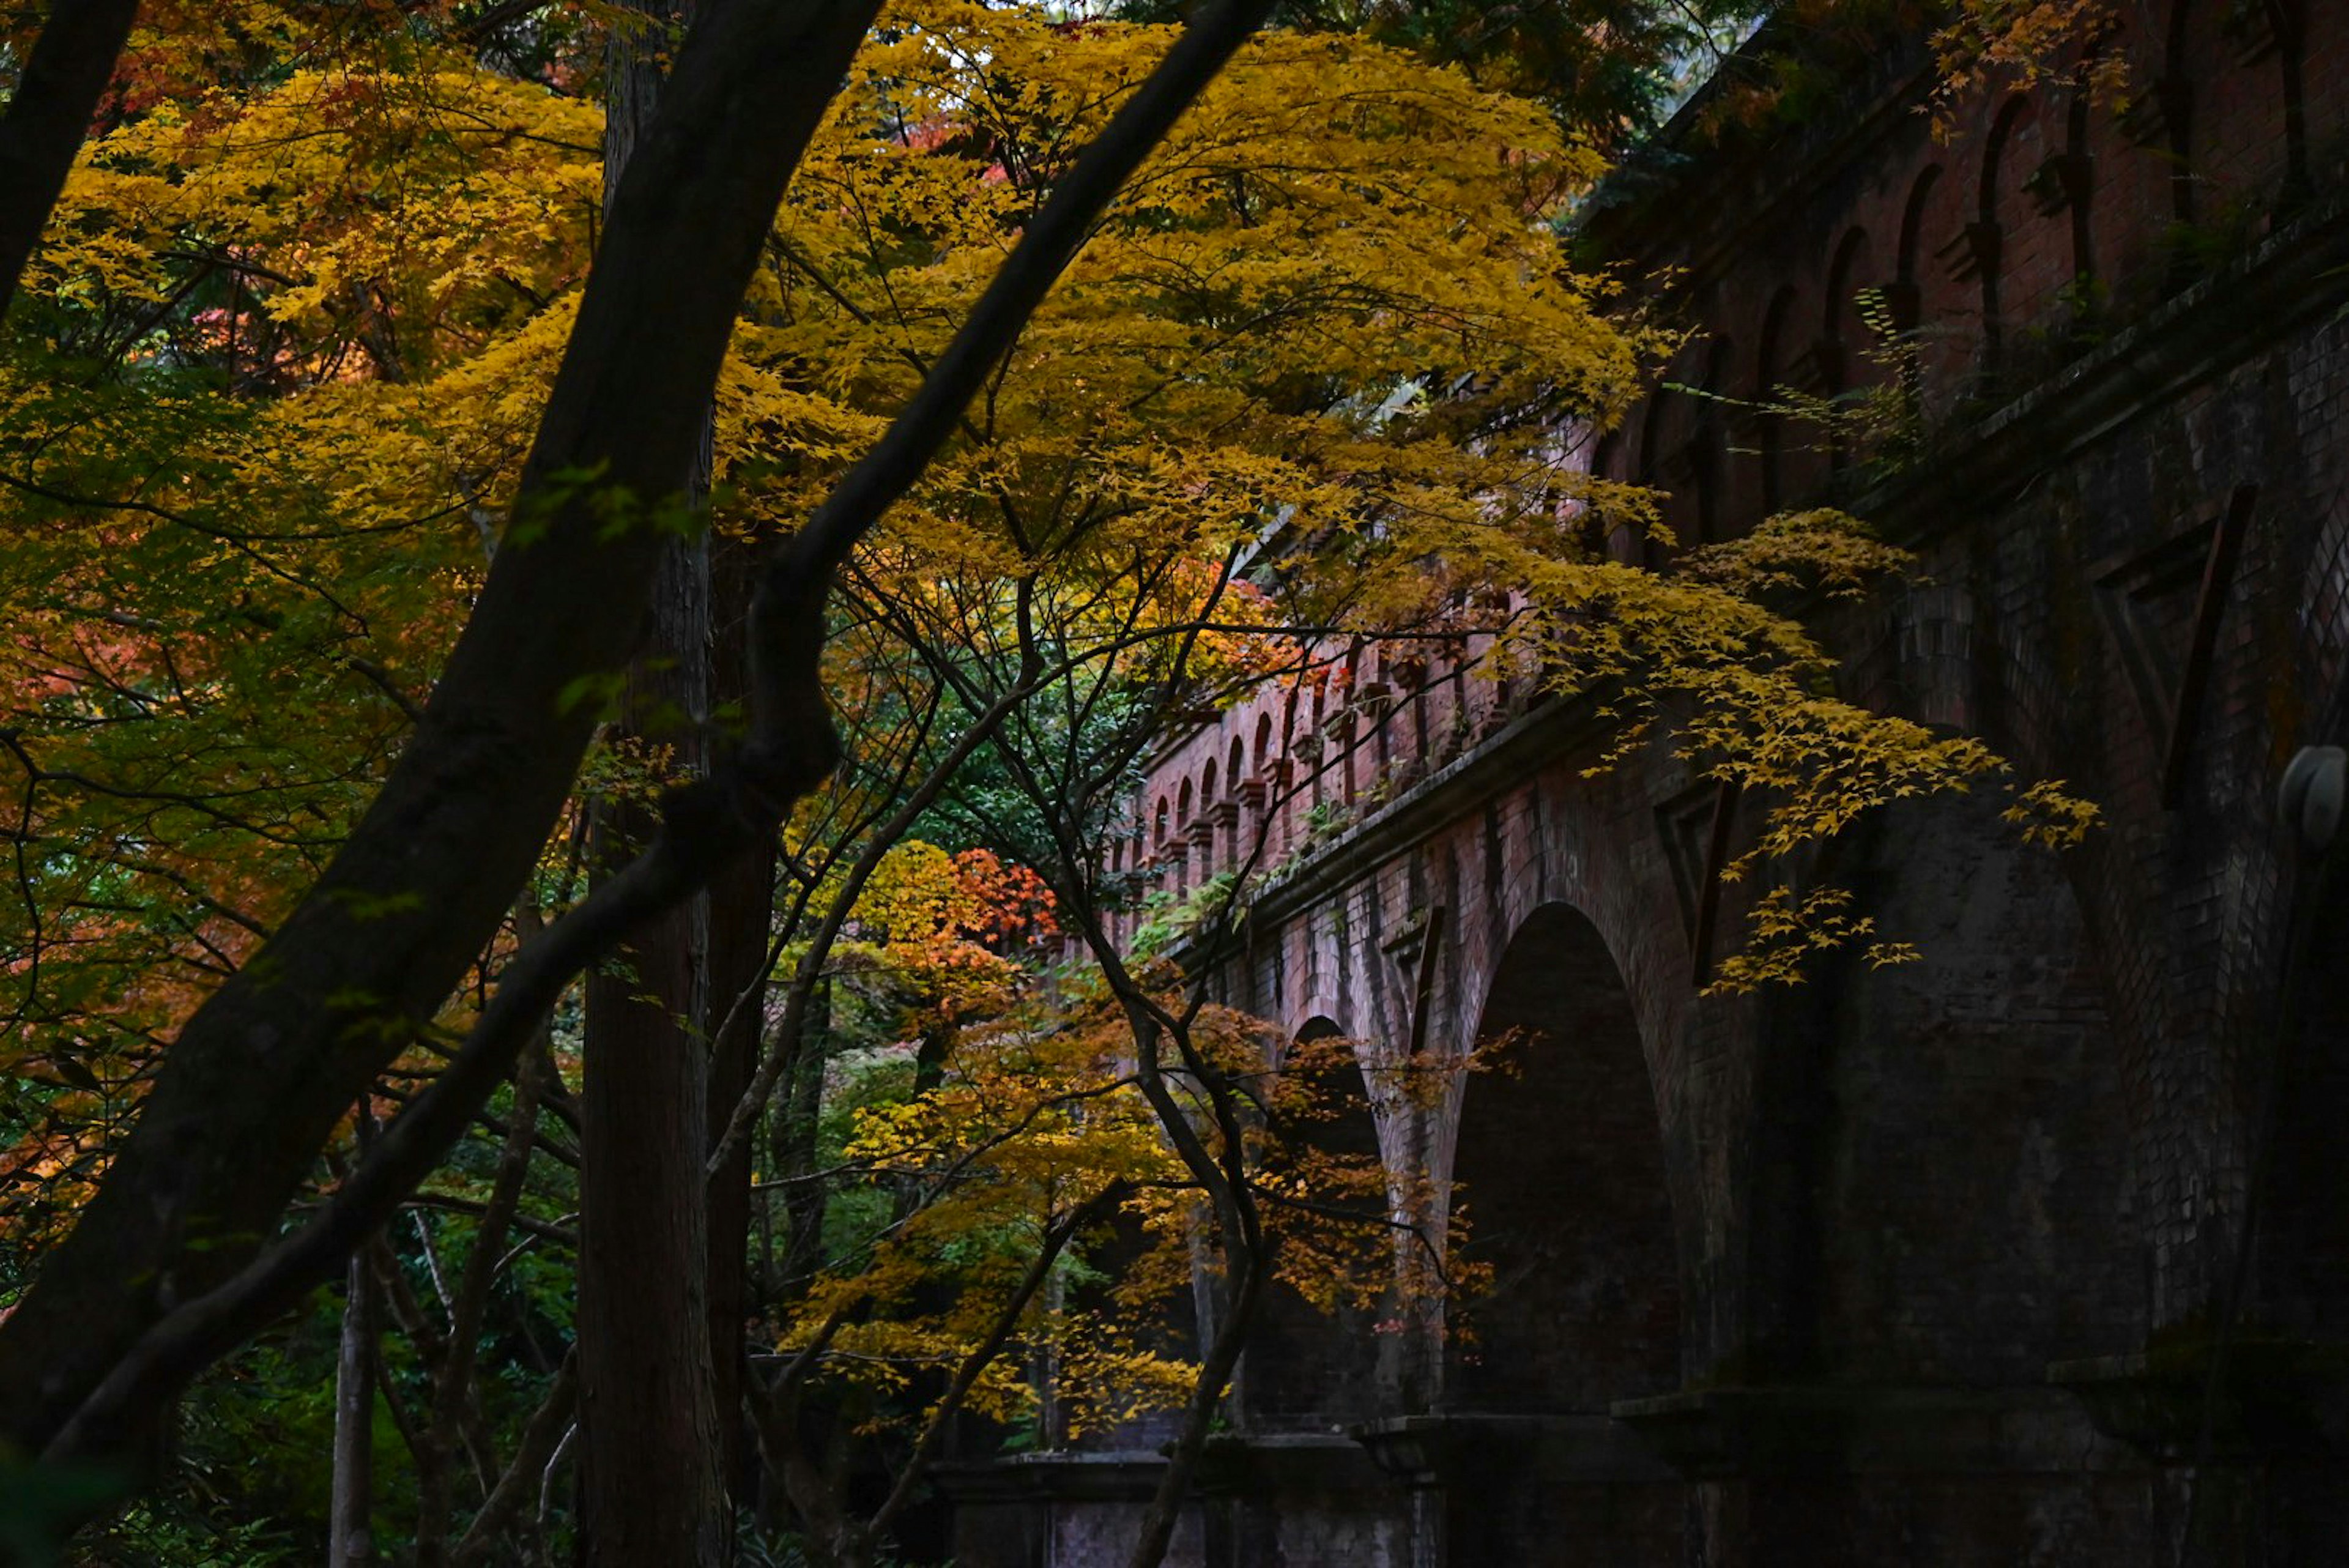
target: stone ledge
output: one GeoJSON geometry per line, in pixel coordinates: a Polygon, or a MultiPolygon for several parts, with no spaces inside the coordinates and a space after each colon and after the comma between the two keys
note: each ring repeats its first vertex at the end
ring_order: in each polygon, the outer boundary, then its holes
{"type": "Polygon", "coordinates": [[[955,1461],[936,1466],[932,1473],[940,1490],[957,1504],[1040,1501],[1144,1501],[1153,1496],[1166,1459],[1154,1449],[1011,1455],[991,1459],[955,1461]]]}
{"type": "Polygon", "coordinates": [[[1612,1417],[1638,1434],[1667,1465],[1690,1479],[1888,1474],[2065,1474],[2139,1468],[2136,1454],[2101,1434],[2076,1400],[2059,1386],[1977,1390],[1938,1386],[1806,1385],[1692,1389],[1611,1406],[1612,1417]]]}
{"type": "Polygon", "coordinates": [[[1495,1469],[1534,1465],[1551,1484],[1601,1486],[1670,1483],[1680,1479],[1631,1430],[1609,1416],[1596,1413],[1517,1414],[1457,1412],[1390,1417],[1354,1428],[1351,1435],[1388,1475],[1413,1487],[1443,1486],[1489,1475],[1495,1469]]]}
{"type": "MultiPolygon", "coordinates": [[[[1096,1451],[1055,1451],[958,1462],[936,1468],[939,1489],[958,1504],[1046,1501],[1142,1502],[1154,1496],[1168,1459],[1156,1448],[1096,1451]]],[[[1216,1435],[1209,1439],[1195,1478],[1194,1495],[1206,1497],[1302,1491],[1377,1490],[1392,1484],[1363,1448],[1350,1437],[1333,1432],[1216,1435]]]]}
{"type": "Polygon", "coordinates": [[[2194,1462],[2200,1455],[2207,1418],[2211,1459],[2222,1461],[2349,1458],[2349,1345],[2255,1337],[2229,1345],[2218,1387],[2212,1386],[2212,1347],[2207,1341],[2106,1356],[2055,1362],[2048,1367],[2048,1381],[2075,1397],[2099,1430],[2157,1461],[2194,1462]]]}

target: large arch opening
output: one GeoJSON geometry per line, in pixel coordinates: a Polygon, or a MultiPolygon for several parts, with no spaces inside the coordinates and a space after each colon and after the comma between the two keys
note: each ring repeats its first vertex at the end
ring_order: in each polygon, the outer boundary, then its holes
{"type": "Polygon", "coordinates": [[[1450,1306],[1443,1406],[1454,1412],[1602,1413],[1612,1401],[1664,1393],[1679,1383],[1681,1313],[1675,1239],[1659,1119],[1630,993],[1599,932],[1579,911],[1558,902],[1539,907],[1514,934],[1495,973],[1476,1033],[1479,1047],[1498,1050],[1499,1067],[1470,1076],[1452,1164],[1454,1205],[1465,1218],[1461,1259],[1490,1273],[1485,1289],[1450,1306]]]}

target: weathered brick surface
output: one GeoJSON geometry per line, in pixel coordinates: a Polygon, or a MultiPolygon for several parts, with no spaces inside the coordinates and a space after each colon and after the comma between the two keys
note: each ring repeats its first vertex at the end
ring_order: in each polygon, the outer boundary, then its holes
{"type": "MultiPolygon", "coordinates": [[[[1242,1381],[1235,1416],[1268,1432],[1413,1414],[1613,1417],[1679,1478],[1663,1483],[1564,1438],[1524,1436],[1508,1461],[1431,1470],[1449,1531],[1404,1506],[1406,1489],[1262,1498],[1186,1563],[2058,1563],[2164,1562],[2190,1512],[2225,1563],[2330,1563],[2349,1554],[2343,1366],[2349,1343],[2349,870],[2323,887],[2273,822],[2274,780],[2297,747],[2349,742],[2349,5],[2173,1],[2127,10],[2115,49],[2135,73],[2127,113],[2053,81],[1954,107],[1949,140],[1932,136],[1917,59],[1890,52],[1853,74],[1850,111],[1714,149],[1597,231],[1627,262],[1681,269],[1670,305],[1693,330],[1668,379],[1751,400],[1790,381],[1828,394],[1902,376],[1864,355],[1857,293],[1880,287],[1919,345],[1909,387],[1933,438],[1922,460],[1863,491],[1848,452],[1785,421],[1661,390],[1597,452],[1603,472],[1675,485],[1668,515],[1685,539],[1734,533],[1774,506],[1838,496],[1919,551],[1922,576],[1833,618],[1849,695],[1992,742],[2028,777],[2063,777],[2106,813],[2088,844],[2061,856],[2019,846],[1989,800],[1901,807],[1854,835],[1825,867],[1923,961],[1877,972],[1847,958],[1799,991],[1756,999],[1700,999],[1692,937],[1713,794],[1662,746],[1589,778],[1595,736],[1568,704],[1535,707],[1466,644],[1392,667],[1373,649],[1340,659],[1326,683],[1270,693],[1173,746],[1153,767],[1121,865],[1170,888],[1244,865],[1278,869],[1212,984],[1224,998],[1285,1023],[1353,1036],[1372,1074],[1411,1041],[1419,946],[1437,929],[1426,1049],[1451,1054],[1506,1028],[1526,1032],[1518,1076],[1471,1075],[1431,1113],[1381,1102],[1360,1129],[1399,1170],[1421,1153],[1466,1207],[1501,1288],[1452,1314],[1478,1341],[1363,1344],[1361,1326],[1283,1320],[1242,1381]],[[2261,1208],[2228,1396],[2203,1418],[2212,1322],[2226,1314],[2254,1187],[2261,1208]],[[2203,598],[2210,544],[2233,506],[2244,523],[2233,570],[2203,598]],[[2199,704],[2178,713],[2199,615],[2211,638],[2199,704]]],[[[1729,891],[1714,945],[1736,939],[1744,889],[1729,891]]]]}

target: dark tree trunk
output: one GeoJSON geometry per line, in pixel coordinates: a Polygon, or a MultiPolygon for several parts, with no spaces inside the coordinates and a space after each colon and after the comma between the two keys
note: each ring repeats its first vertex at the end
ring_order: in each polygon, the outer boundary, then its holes
{"type": "Polygon", "coordinates": [[[0,315],[4,315],[91,123],[137,13],[137,0],[53,0],[45,26],[27,57],[5,115],[0,115],[0,315]]]}
{"type": "MultiPolygon", "coordinates": [[[[643,929],[586,986],[579,1293],[581,1560],[592,1568],[715,1567],[724,1557],[727,1511],[709,1334],[709,1251],[704,1168],[708,1147],[708,1053],[697,1023],[704,1012],[708,902],[695,898],[643,929]]],[[[707,627],[707,556],[698,541],[674,545],[658,572],[653,650],[630,684],[635,734],[686,750],[683,735],[646,723],[657,714],[699,714],[707,627]]],[[[633,855],[650,828],[641,807],[615,806],[598,823],[599,859],[612,865],[633,855]]]]}
{"type": "MultiPolygon", "coordinates": [[[[710,889],[706,1036],[711,1043],[709,1096],[712,1153],[754,1073],[764,1024],[775,858],[771,844],[734,866],[714,881],[710,889]]],[[[740,1139],[720,1167],[709,1173],[709,1310],[716,1406],[725,1441],[726,1475],[738,1487],[745,1479],[750,1449],[742,1414],[753,1148],[750,1139],[740,1139]]],[[[716,704],[746,702],[750,695],[746,625],[756,564],[748,546],[719,542],[713,546],[711,697],[716,704]]]]}
{"type": "MultiPolygon", "coordinates": [[[[709,1054],[699,1023],[708,1013],[709,899],[696,896],[640,930],[586,984],[581,1189],[579,1472],[581,1562],[587,1568],[720,1568],[730,1535],[709,1329],[708,1215],[703,1171],[709,1139],[709,1054]]],[[[647,648],[629,679],[618,738],[678,777],[701,774],[709,705],[710,582],[708,535],[670,540],[658,558],[647,648]]],[[[613,40],[606,136],[606,183],[617,182],[659,96],[662,32],[679,16],[660,0],[648,0],[642,29],[617,28],[613,40]]],[[[594,860],[608,872],[635,858],[659,826],[639,800],[626,797],[598,809],[594,860]]],[[[692,499],[707,492],[707,459],[693,476],[692,499]]]]}

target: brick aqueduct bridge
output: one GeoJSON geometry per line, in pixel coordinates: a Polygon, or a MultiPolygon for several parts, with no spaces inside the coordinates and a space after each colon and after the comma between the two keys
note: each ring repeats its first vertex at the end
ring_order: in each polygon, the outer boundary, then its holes
{"type": "MultiPolygon", "coordinates": [[[[1927,580],[1892,589],[1830,626],[1851,694],[1988,739],[2030,777],[2062,777],[2102,804],[2107,825],[2063,855],[2019,846],[1988,803],[1901,807],[1853,836],[1833,870],[1922,961],[1872,972],[1854,962],[1765,998],[1701,999],[1698,983],[1743,914],[1711,875],[1756,818],[1658,749],[1608,775],[1583,777],[1599,738],[1570,703],[1535,702],[1452,661],[1362,666],[1304,713],[1268,698],[1174,747],[1151,774],[1125,869],[1193,887],[1261,836],[1271,865],[1216,993],[1292,1030],[1355,1038],[1366,1060],[1529,1030],[1518,1077],[1472,1076],[1433,1111],[1361,1101],[1358,1146],[1465,1185],[1494,1277],[1476,1358],[1277,1303],[1174,1561],[1211,1568],[2085,1564],[2342,1565],[2349,1544],[2349,873],[2330,877],[2278,815],[2278,776],[2299,748],[2349,740],[2349,0],[2123,0],[2132,104],[2119,111],[2063,80],[1960,105],[1954,135],[1930,134],[1922,48],[1886,48],[1851,67],[1842,110],[1695,147],[1689,113],[1593,237],[1607,253],[1672,285],[1692,339],[1661,389],[1595,456],[1602,472],[1666,486],[1681,538],[1723,537],[1778,506],[1836,493],[1922,555],[1927,580]],[[1792,426],[1739,409],[1785,385],[1832,395],[1890,375],[1934,431],[1926,457],[1871,486],[1792,426]],[[1890,370],[1861,351],[1872,301],[1920,346],[1890,370]]],[[[968,1466],[950,1480],[964,1568],[1115,1564],[1158,1458],[1130,1433],[1120,1449],[968,1466]]]]}

